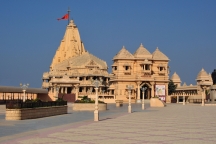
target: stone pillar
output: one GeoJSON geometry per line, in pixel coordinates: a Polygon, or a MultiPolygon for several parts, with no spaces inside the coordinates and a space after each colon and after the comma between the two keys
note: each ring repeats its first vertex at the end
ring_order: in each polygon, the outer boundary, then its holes
{"type": "Polygon", "coordinates": [[[73,85],[71,88],[71,95],[73,92],[73,85]]]}
{"type": "Polygon", "coordinates": [[[137,98],[136,102],[139,103],[141,103],[140,96],[140,86],[141,82],[137,82],[137,98]]]}
{"type": "Polygon", "coordinates": [[[84,94],[86,95],[86,87],[87,86],[83,87],[84,94]]]}
{"type": "Polygon", "coordinates": [[[171,102],[171,100],[169,100],[168,91],[168,84],[166,84],[165,87],[165,93],[166,91],[165,96],[166,99],[164,100],[167,102],[171,102]]]}
{"type": "Polygon", "coordinates": [[[185,105],[185,93],[183,91],[183,105],[185,105]]]}
{"type": "Polygon", "coordinates": [[[210,88],[211,93],[210,94],[211,102],[214,103],[216,101],[214,101],[216,97],[216,85],[212,85],[210,88]]]}
{"type": "Polygon", "coordinates": [[[154,84],[152,84],[151,89],[151,97],[154,97],[154,84]]]}
{"type": "Polygon", "coordinates": [[[140,100],[140,83],[138,83],[137,86],[137,100],[140,100]]]}
{"type": "Polygon", "coordinates": [[[65,94],[67,94],[67,87],[65,87],[65,94]]]}
{"type": "Polygon", "coordinates": [[[63,87],[61,87],[61,92],[63,95],[63,87]]]}
{"type": "Polygon", "coordinates": [[[76,101],[78,99],[78,95],[79,91],[77,90],[79,90],[79,86],[77,85],[75,85],[76,95],[76,101]]]}
{"type": "Polygon", "coordinates": [[[177,103],[179,103],[179,96],[177,94],[177,103]]]}
{"type": "Polygon", "coordinates": [[[204,103],[205,95],[205,88],[203,88],[202,93],[202,102],[201,106],[205,106],[205,101],[204,103]]]}

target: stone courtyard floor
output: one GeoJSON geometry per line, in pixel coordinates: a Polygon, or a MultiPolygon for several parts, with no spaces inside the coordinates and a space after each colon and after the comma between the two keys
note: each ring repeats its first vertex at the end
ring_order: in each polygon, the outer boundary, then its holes
{"type": "Polygon", "coordinates": [[[141,111],[141,104],[133,104],[132,109],[133,113],[129,114],[127,112],[127,108],[128,104],[124,104],[124,107],[116,108],[114,104],[108,104],[108,111],[100,111],[100,122],[93,122],[93,112],[81,112],[71,111],[71,104],[68,109],[69,114],[29,120],[13,121],[8,121],[4,120],[5,112],[4,106],[0,106],[0,144],[51,144],[55,143],[74,144],[78,143],[91,144],[159,144],[216,144],[216,106],[205,106],[189,104],[184,106],[181,104],[167,104],[167,107],[163,108],[149,108],[149,102],[146,102],[146,109],[141,111]]]}

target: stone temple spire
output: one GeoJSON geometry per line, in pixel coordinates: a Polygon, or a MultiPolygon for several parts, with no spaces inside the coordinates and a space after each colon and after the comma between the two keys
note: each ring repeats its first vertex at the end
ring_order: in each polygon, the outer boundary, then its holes
{"type": "Polygon", "coordinates": [[[73,20],[70,20],[70,22],[67,27],[65,33],[65,34],[61,42],[60,41],[60,46],[58,48],[51,64],[50,69],[51,69],[57,64],[63,61],[72,57],[81,55],[85,53],[86,51],[80,37],[79,31],[73,20]]]}

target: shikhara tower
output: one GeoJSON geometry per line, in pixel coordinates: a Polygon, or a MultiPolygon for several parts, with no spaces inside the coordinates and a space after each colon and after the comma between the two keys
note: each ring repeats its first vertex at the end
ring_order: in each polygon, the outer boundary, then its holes
{"type": "Polygon", "coordinates": [[[76,56],[79,56],[85,53],[86,51],[84,47],[84,45],[80,37],[80,35],[78,29],[73,20],[72,19],[66,29],[65,34],[60,44],[59,48],[58,48],[50,66],[51,71],[55,65],[61,63],[63,61],[76,56]]]}

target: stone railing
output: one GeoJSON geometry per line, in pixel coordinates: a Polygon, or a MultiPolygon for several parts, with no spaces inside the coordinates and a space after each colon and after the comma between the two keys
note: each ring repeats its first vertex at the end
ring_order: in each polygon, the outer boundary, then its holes
{"type": "Polygon", "coordinates": [[[163,75],[167,74],[166,73],[166,71],[164,70],[162,71],[158,71],[158,74],[163,75]]]}

